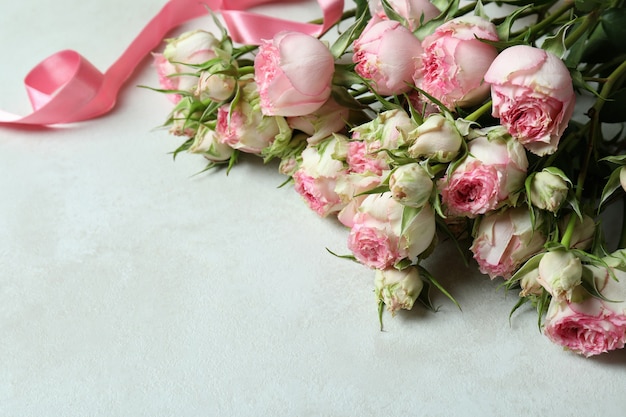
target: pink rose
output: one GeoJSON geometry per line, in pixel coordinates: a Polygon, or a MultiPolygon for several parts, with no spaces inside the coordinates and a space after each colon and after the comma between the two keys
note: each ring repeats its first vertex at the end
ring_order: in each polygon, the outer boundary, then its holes
{"type": "MultiPolygon", "coordinates": [[[[174,39],[167,40],[167,44],[162,54],[154,54],[154,63],[156,67],[161,87],[166,90],[195,91],[198,83],[198,77],[187,75],[178,75],[186,73],[194,73],[198,71],[196,68],[184,64],[202,64],[216,57],[215,49],[219,47],[219,42],[211,33],[200,30],[187,32],[174,39]]],[[[172,94],[167,96],[176,103],[181,99],[181,94],[172,94]]]]}
{"type": "Polygon", "coordinates": [[[220,142],[247,153],[259,154],[274,141],[277,135],[281,133],[280,125],[286,125],[286,123],[279,124],[276,117],[263,115],[259,105],[259,97],[255,83],[251,82],[241,88],[241,97],[234,106],[233,103],[221,106],[218,110],[216,132],[219,138],[220,142]]]}
{"type": "Polygon", "coordinates": [[[485,81],[491,84],[491,92],[493,103],[493,116],[499,118],[502,125],[530,151],[540,156],[553,153],[557,148],[560,138],[568,124],[574,110],[575,100],[571,76],[567,68],[559,58],[545,50],[523,45],[518,45],[506,49],[499,54],[485,75],[485,81]]]}
{"type": "Polygon", "coordinates": [[[402,219],[404,206],[396,201],[389,191],[385,193],[368,195],[363,201],[354,217],[348,241],[348,246],[358,261],[371,268],[380,269],[386,269],[403,259],[407,259],[413,262],[431,245],[435,234],[435,217],[433,209],[428,205],[423,206],[417,215],[408,221],[403,232],[402,227],[402,219]]]}
{"type": "Polygon", "coordinates": [[[337,215],[338,220],[345,226],[351,228],[354,224],[354,218],[362,202],[367,196],[366,192],[371,190],[381,185],[383,179],[382,175],[386,175],[387,171],[380,175],[370,172],[358,173],[349,171],[346,175],[339,176],[336,181],[335,190],[345,205],[337,215]]]}
{"type": "Polygon", "coordinates": [[[611,269],[618,281],[616,281],[607,268],[587,266],[593,273],[597,288],[602,295],[611,301],[606,301],[599,298],[592,297],[582,290],[583,299],[577,302],[569,302],[555,298],[551,300],[544,325],[544,332],[550,340],[574,352],[588,357],[613,350],[624,348],[626,341],[626,272],[616,268],[611,269]]]}
{"type": "Polygon", "coordinates": [[[468,147],[469,154],[461,164],[439,181],[442,200],[450,214],[473,218],[477,216],[499,208],[506,204],[515,202],[524,184],[528,162],[524,149],[519,143],[503,133],[501,127],[477,132],[487,132],[487,136],[479,136],[469,142],[468,147]]]}
{"type": "Polygon", "coordinates": [[[370,172],[376,175],[381,175],[383,171],[389,169],[389,165],[384,152],[369,153],[368,147],[366,143],[361,141],[351,141],[348,148],[347,161],[351,172],[360,173],[370,172]]]}
{"type": "Polygon", "coordinates": [[[292,175],[296,191],[302,196],[309,207],[319,215],[324,217],[343,208],[345,204],[335,190],[336,183],[339,177],[346,175],[347,170],[344,164],[345,158],[346,137],[339,135],[334,135],[316,145],[309,145],[301,154],[302,161],[299,168],[292,175]]]}
{"type": "Polygon", "coordinates": [[[313,36],[298,32],[284,32],[275,35],[272,41],[265,41],[261,44],[254,62],[255,72],[255,80],[259,87],[261,98],[261,106],[265,115],[291,116],[299,116],[308,114],[317,110],[329,99],[331,91],[331,83],[334,72],[334,58],[325,44],[313,36]]]}
{"type": "Polygon", "coordinates": [[[471,249],[482,273],[487,274],[493,279],[498,276],[508,279],[522,263],[541,251],[546,241],[546,237],[539,229],[537,223],[533,229],[529,212],[523,208],[512,208],[504,211],[488,215],[481,218],[477,232],[472,244],[471,249]]]}
{"type": "Polygon", "coordinates": [[[415,58],[423,52],[419,39],[408,29],[396,21],[372,18],[357,40],[353,41],[354,50],[353,61],[356,65],[355,72],[362,77],[371,81],[372,87],[379,95],[392,95],[404,93],[411,89],[412,81],[412,76],[415,71],[415,58]]]}
{"type": "MultiPolygon", "coordinates": [[[[436,17],[441,13],[438,8],[433,5],[429,0],[387,0],[392,9],[400,16],[406,20],[407,27],[412,31],[419,27],[422,19],[424,23],[436,17]]],[[[381,0],[368,0],[371,15],[383,19],[387,18],[383,8],[381,0]]]]}
{"type": "Polygon", "coordinates": [[[426,37],[422,43],[423,53],[418,60],[416,73],[414,74],[415,84],[449,108],[477,105],[489,96],[489,85],[484,83],[483,77],[497,55],[497,51],[494,47],[478,39],[497,41],[498,37],[495,25],[487,20],[477,16],[464,16],[449,21],[438,27],[433,34],[426,37]]]}

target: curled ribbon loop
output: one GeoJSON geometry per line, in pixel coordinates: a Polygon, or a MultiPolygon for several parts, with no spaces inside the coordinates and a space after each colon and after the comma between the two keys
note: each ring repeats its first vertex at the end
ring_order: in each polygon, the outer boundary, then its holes
{"type": "Polygon", "coordinates": [[[0,110],[0,126],[36,125],[40,126],[74,122],[91,119],[107,113],[114,107],[120,89],[142,60],[163,41],[168,32],[188,20],[206,14],[208,9],[220,11],[231,36],[235,42],[247,44],[260,44],[263,39],[271,38],[276,33],[283,30],[295,30],[317,36],[322,34],[340,19],[343,11],[343,0],[318,0],[325,22],[321,25],[289,21],[247,12],[248,8],[269,3],[284,3],[290,0],[170,0],[144,28],[122,55],[104,74],[78,53],[70,50],[61,51],[47,58],[30,71],[24,82],[34,112],[23,117],[0,110]]]}

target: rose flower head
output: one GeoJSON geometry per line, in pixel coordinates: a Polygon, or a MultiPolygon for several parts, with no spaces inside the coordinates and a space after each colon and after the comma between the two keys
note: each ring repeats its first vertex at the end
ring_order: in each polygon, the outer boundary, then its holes
{"type": "Polygon", "coordinates": [[[491,84],[493,116],[499,118],[502,125],[531,152],[540,156],[554,153],[574,111],[575,100],[572,79],[566,66],[557,56],[541,49],[524,45],[517,45],[506,49],[499,54],[485,75],[485,81],[491,84]]]}
{"type": "Polygon", "coordinates": [[[412,85],[412,77],[415,70],[415,58],[420,55],[422,51],[421,42],[411,31],[396,21],[372,18],[358,39],[354,41],[354,50],[353,61],[356,65],[355,72],[362,77],[370,82],[373,90],[382,96],[401,94],[410,90],[412,85]]]}
{"type": "Polygon", "coordinates": [[[438,27],[433,34],[426,37],[422,43],[423,53],[418,59],[414,81],[417,86],[449,108],[477,105],[489,96],[489,85],[484,82],[484,75],[498,54],[495,47],[480,40],[498,41],[498,37],[495,25],[483,18],[476,16],[463,16],[449,21],[438,27]]]}
{"type": "Polygon", "coordinates": [[[334,58],[325,44],[317,38],[303,33],[292,31],[283,31],[275,35],[273,39],[264,41],[260,46],[259,51],[254,61],[255,73],[255,80],[259,87],[262,111],[265,115],[286,116],[302,116],[316,111],[329,99],[331,91],[331,83],[334,72],[334,58]]]}

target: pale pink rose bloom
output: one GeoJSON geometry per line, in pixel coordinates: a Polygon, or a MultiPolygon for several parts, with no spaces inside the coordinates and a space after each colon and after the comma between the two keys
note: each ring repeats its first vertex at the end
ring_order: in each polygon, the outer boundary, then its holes
{"type": "Polygon", "coordinates": [[[228,145],[233,148],[247,153],[260,154],[263,149],[269,146],[280,132],[279,124],[275,116],[264,116],[258,104],[259,99],[255,83],[248,83],[242,89],[242,96],[235,105],[229,103],[218,108],[216,132],[220,142],[228,145]]]}
{"type": "Polygon", "coordinates": [[[403,205],[394,200],[390,192],[368,195],[363,201],[354,217],[348,240],[348,247],[352,252],[357,260],[368,267],[378,269],[386,269],[403,259],[407,259],[413,262],[431,245],[435,234],[435,217],[433,209],[429,205],[425,205],[416,216],[407,223],[405,231],[402,231],[402,216],[404,209],[403,205]]]}
{"type": "Polygon", "coordinates": [[[386,153],[382,152],[375,152],[369,153],[368,144],[360,141],[351,141],[348,148],[347,161],[351,172],[360,173],[370,172],[374,174],[379,175],[385,170],[389,169],[386,153]]]}
{"type": "Polygon", "coordinates": [[[265,115],[291,116],[307,115],[317,110],[329,99],[331,91],[331,83],[334,72],[334,58],[325,44],[315,37],[299,32],[284,31],[275,35],[271,41],[266,40],[261,44],[254,62],[255,72],[255,80],[259,86],[261,98],[261,106],[265,115]]]}
{"type": "Polygon", "coordinates": [[[439,185],[442,199],[448,213],[452,215],[464,216],[472,218],[496,209],[510,203],[514,203],[523,187],[528,165],[528,161],[523,147],[516,141],[508,137],[503,136],[487,137],[502,129],[494,129],[485,136],[479,136],[468,143],[469,156],[453,171],[439,181],[439,185]]]}
{"type": "Polygon", "coordinates": [[[345,157],[344,152],[346,137],[335,135],[317,145],[310,145],[302,151],[300,167],[292,175],[296,192],[302,196],[309,207],[319,215],[323,217],[341,210],[346,204],[335,190],[336,183],[338,178],[346,175],[347,171],[344,163],[345,157]]]}
{"type": "Polygon", "coordinates": [[[331,98],[318,109],[309,114],[300,116],[287,117],[287,121],[290,127],[301,131],[309,135],[307,142],[314,145],[334,133],[339,133],[346,128],[346,123],[349,117],[349,109],[340,105],[336,101],[331,98]]]}
{"type": "MultiPolygon", "coordinates": [[[[389,4],[396,13],[406,20],[408,28],[412,31],[419,27],[422,21],[425,23],[438,16],[441,12],[428,0],[388,0],[389,4]]],[[[371,15],[383,19],[387,18],[383,8],[381,0],[369,0],[368,3],[371,15]]]]}
{"type": "Polygon", "coordinates": [[[506,49],[499,54],[485,75],[485,81],[491,84],[491,94],[493,102],[492,115],[500,119],[501,124],[530,151],[540,156],[553,153],[557,148],[560,138],[567,126],[574,110],[575,98],[571,76],[566,66],[557,56],[541,49],[523,45],[518,45],[506,49]]]}
{"type": "MultiPolygon", "coordinates": [[[[210,32],[199,30],[184,33],[177,38],[166,40],[167,44],[162,54],[154,54],[154,64],[156,68],[161,87],[166,90],[195,91],[198,83],[198,77],[187,75],[178,75],[176,74],[194,73],[198,71],[196,68],[184,64],[201,64],[210,60],[216,57],[215,48],[219,48],[219,42],[210,32]]],[[[167,97],[176,103],[181,99],[181,94],[171,94],[167,97]]]]}
{"type": "Polygon", "coordinates": [[[412,85],[412,77],[415,71],[415,58],[423,52],[419,39],[408,29],[396,21],[372,18],[358,39],[354,40],[354,48],[353,61],[356,65],[355,72],[365,79],[370,81],[374,91],[383,96],[401,94],[410,90],[412,85]]]}
{"type": "Polygon", "coordinates": [[[583,300],[576,302],[569,302],[553,298],[549,306],[544,326],[544,332],[550,340],[574,352],[588,357],[613,350],[624,348],[626,341],[626,272],[616,268],[610,268],[618,280],[617,282],[605,267],[588,267],[592,270],[597,287],[601,294],[611,301],[607,301],[587,295],[583,300]]]}
{"type": "Polygon", "coordinates": [[[538,229],[533,228],[528,210],[521,208],[512,208],[504,211],[488,215],[481,218],[478,230],[472,244],[471,249],[482,273],[489,275],[492,280],[499,276],[508,279],[522,263],[541,251],[546,241],[545,235],[538,229]]]}
{"type": "Polygon", "coordinates": [[[417,61],[417,69],[414,75],[415,84],[449,108],[477,105],[489,96],[489,85],[484,82],[483,77],[497,55],[497,49],[479,39],[497,41],[498,37],[495,25],[487,20],[477,16],[464,16],[449,21],[438,27],[433,34],[426,37],[422,43],[423,52],[417,61]]]}
{"type": "Polygon", "coordinates": [[[339,221],[344,225],[351,228],[354,223],[354,218],[362,202],[367,196],[367,194],[362,194],[379,186],[388,173],[388,171],[381,172],[381,174],[376,174],[369,171],[364,173],[349,172],[346,174],[338,177],[336,182],[335,191],[340,197],[342,201],[345,205],[337,215],[339,221]]]}

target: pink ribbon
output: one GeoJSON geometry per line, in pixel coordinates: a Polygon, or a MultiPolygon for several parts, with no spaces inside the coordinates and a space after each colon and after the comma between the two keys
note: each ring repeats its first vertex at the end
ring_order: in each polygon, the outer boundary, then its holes
{"type": "Polygon", "coordinates": [[[208,8],[221,13],[230,35],[235,42],[243,44],[259,44],[262,39],[269,39],[281,30],[295,30],[315,36],[321,35],[340,19],[343,12],[343,0],[318,0],[324,20],[321,25],[289,21],[248,12],[249,8],[268,3],[290,2],[292,0],[170,0],[153,19],[149,22],[116,62],[103,74],[86,59],[75,51],[65,50],[57,53],[44,60],[28,73],[24,81],[33,112],[23,117],[0,110],[0,126],[36,125],[40,126],[75,122],[95,118],[109,112],[115,105],[120,89],[143,59],[161,44],[168,32],[188,20],[206,14],[208,8]]]}

